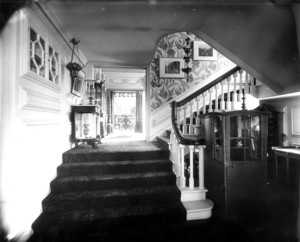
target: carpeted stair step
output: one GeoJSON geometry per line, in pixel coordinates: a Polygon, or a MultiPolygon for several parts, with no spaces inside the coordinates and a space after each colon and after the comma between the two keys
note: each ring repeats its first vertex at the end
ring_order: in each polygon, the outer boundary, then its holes
{"type": "Polygon", "coordinates": [[[133,142],[132,144],[104,145],[106,144],[99,145],[93,148],[89,146],[85,145],[78,146],[70,150],[63,153],[63,163],[69,163],[92,162],[114,161],[129,160],[138,160],[161,159],[169,159],[169,151],[163,147],[160,147],[158,142],[147,143],[147,147],[142,143],[137,143],[133,142]]]}
{"type": "Polygon", "coordinates": [[[80,191],[92,191],[104,189],[109,189],[135,187],[147,187],[163,185],[174,185],[176,181],[175,173],[171,172],[160,172],[138,173],[119,174],[115,174],[88,176],[80,176],[60,177],[56,177],[50,184],[52,194],[53,193],[73,192],[80,191]]]}
{"type": "Polygon", "coordinates": [[[58,176],[77,176],[94,175],[113,174],[128,173],[132,173],[163,171],[170,171],[172,165],[170,161],[165,159],[158,159],[156,160],[137,160],[129,161],[131,160],[119,161],[110,161],[96,162],[74,163],[66,163],[62,164],[57,168],[57,172],[58,176]]]}
{"type": "Polygon", "coordinates": [[[143,204],[170,204],[175,201],[179,201],[181,194],[179,190],[176,186],[160,186],[158,187],[139,187],[119,189],[105,190],[93,191],[75,192],[60,194],[56,195],[50,194],[44,199],[42,203],[43,207],[43,212],[52,212],[65,211],[86,210],[90,208],[97,208],[101,209],[105,207],[120,207],[136,205],[143,204]]]}
{"type": "Polygon", "coordinates": [[[167,148],[165,149],[169,149],[169,147],[170,137],[166,136],[157,136],[156,139],[160,144],[161,146],[167,148]]]}
{"type": "Polygon", "coordinates": [[[133,143],[109,144],[102,144],[95,147],[87,145],[79,145],[63,154],[63,164],[57,168],[57,176],[50,184],[51,192],[42,202],[43,212],[32,225],[33,235],[27,242],[108,241],[114,241],[114,237],[118,241],[146,241],[146,239],[156,237],[157,233],[164,235],[165,227],[172,226],[180,228],[186,219],[186,210],[180,200],[181,194],[176,184],[176,177],[172,170],[172,165],[169,159],[169,152],[165,147],[159,146],[158,142],[149,143],[145,142],[131,142],[133,143]],[[137,231],[144,231],[149,237],[145,238],[137,236],[137,231]]]}
{"type": "Polygon", "coordinates": [[[185,221],[186,211],[184,207],[181,203],[171,203],[169,204],[141,204],[133,206],[117,207],[107,207],[100,209],[91,208],[87,210],[82,210],[58,212],[43,212],[33,224],[32,227],[35,233],[41,233],[39,232],[47,233],[47,231],[56,230],[57,232],[62,231],[76,231],[81,228],[100,228],[102,229],[109,228],[116,223],[119,223],[115,220],[126,222],[135,220],[135,222],[141,223],[145,222],[166,223],[174,221],[185,221]]]}

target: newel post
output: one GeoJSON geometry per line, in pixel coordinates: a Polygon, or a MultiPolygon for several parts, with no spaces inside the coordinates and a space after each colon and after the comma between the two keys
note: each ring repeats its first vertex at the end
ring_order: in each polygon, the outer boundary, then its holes
{"type": "Polygon", "coordinates": [[[196,150],[196,152],[199,152],[199,189],[205,189],[204,184],[204,148],[206,148],[206,146],[204,145],[199,146],[196,150]]]}
{"type": "Polygon", "coordinates": [[[181,145],[180,143],[180,162],[181,168],[180,183],[180,188],[185,188],[186,186],[185,170],[184,154],[185,145],[181,145]]]}

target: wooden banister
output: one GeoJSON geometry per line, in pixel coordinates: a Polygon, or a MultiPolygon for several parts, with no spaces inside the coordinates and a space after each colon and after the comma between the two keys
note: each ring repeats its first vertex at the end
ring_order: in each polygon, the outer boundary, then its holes
{"type": "Polygon", "coordinates": [[[228,77],[232,75],[242,69],[238,66],[235,67],[222,75],[211,82],[207,85],[202,88],[201,88],[189,96],[182,100],[177,102],[177,107],[182,106],[192,100],[198,96],[211,88],[220,82],[224,80],[228,77]]]}
{"type": "MultiPolygon", "coordinates": [[[[199,135],[192,135],[186,136],[184,131],[183,133],[184,137],[181,133],[179,129],[180,121],[182,120],[177,120],[178,118],[177,112],[177,108],[185,105],[193,100],[198,97],[205,92],[208,91],[219,83],[230,77],[232,75],[236,73],[241,70],[241,68],[237,66],[222,75],[211,82],[205,86],[196,91],[192,94],[184,99],[178,102],[174,101],[171,104],[171,120],[172,126],[174,130],[174,133],[180,144],[185,145],[205,145],[205,140],[199,135]]],[[[192,122],[191,118],[190,117],[190,126],[192,122]]],[[[229,80],[228,82],[228,88],[229,86],[229,80]]]]}

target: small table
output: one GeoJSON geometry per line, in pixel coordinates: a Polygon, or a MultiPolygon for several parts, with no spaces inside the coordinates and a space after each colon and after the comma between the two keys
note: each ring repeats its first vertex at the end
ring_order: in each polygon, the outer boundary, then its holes
{"type": "Polygon", "coordinates": [[[283,157],[286,159],[286,167],[287,181],[289,181],[289,159],[291,158],[296,159],[300,159],[300,148],[297,146],[285,146],[281,147],[272,147],[272,150],[274,150],[275,159],[276,175],[276,179],[278,179],[278,156],[283,157]]]}

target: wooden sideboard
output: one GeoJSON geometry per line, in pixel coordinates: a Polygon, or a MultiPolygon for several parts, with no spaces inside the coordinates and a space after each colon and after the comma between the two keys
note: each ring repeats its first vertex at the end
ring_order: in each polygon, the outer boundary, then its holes
{"type": "Polygon", "coordinates": [[[300,159],[300,150],[299,146],[275,146],[271,148],[274,152],[275,160],[275,170],[276,180],[278,180],[278,172],[279,174],[278,165],[278,157],[282,157],[285,158],[286,164],[285,163],[286,173],[286,178],[289,183],[290,175],[290,159],[300,159]]]}

